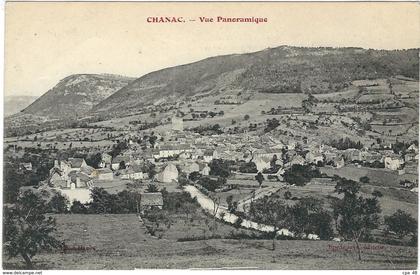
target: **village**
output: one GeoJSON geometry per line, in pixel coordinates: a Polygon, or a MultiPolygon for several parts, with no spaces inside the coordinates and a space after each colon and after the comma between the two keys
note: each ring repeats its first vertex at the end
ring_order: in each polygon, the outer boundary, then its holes
{"type": "MultiPolygon", "coordinates": [[[[310,165],[318,167],[326,173],[318,182],[329,182],[324,179],[339,174],[340,169],[349,165],[357,169],[375,169],[402,177],[399,188],[418,193],[417,169],[418,165],[418,144],[411,144],[403,151],[396,153],[391,144],[381,149],[361,148],[351,148],[340,150],[331,146],[306,139],[298,140],[280,140],[269,135],[259,136],[248,134],[222,134],[207,136],[184,130],[182,118],[173,117],[170,131],[165,134],[154,133],[154,138],[140,144],[130,139],[126,140],[125,148],[113,157],[107,152],[102,152],[95,167],[89,166],[83,158],[69,158],[54,161],[54,166],[50,168],[48,178],[35,188],[58,191],[68,198],[69,208],[74,200],[87,205],[91,200],[91,191],[93,187],[101,188],[111,193],[118,193],[137,183],[144,196],[148,196],[145,190],[148,185],[156,185],[158,190],[163,187],[175,191],[181,179],[187,179],[192,184],[198,184],[191,179],[197,174],[201,177],[215,178],[220,173],[211,170],[213,160],[222,160],[229,163],[229,176],[224,186],[219,186],[217,190],[229,190],[240,184],[259,186],[255,178],[260,173],[266,183],[259,193],[272,192],[272,187],[278,187],[285,183],[283,174],[294,165],[310,165]]],[[[22,163],[23,169],[28,170],[32,168],[32,163],[22,163]]],[[[24,186],[22,190],[34,188],[24,186]]],[[[243,197],[244,202],[250,197],[243,197]]],[[[316,178],[310,182],[317,182],[316,178]]]]}

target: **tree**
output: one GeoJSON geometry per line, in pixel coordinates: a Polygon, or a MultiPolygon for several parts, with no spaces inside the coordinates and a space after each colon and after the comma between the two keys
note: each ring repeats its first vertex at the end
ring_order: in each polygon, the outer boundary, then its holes
{"type": "Polygon", "coordinates": [[[241,226],[243,221],[243,219],[239,216],[238,216],[233,224],[234,228],[238,230],[241,226]]]}
{"type": "Polygon", "coordinates": [[[341,178],[339,179],[335,188],[335,191],[339,194],[343,193],[344,197],[338,200],[334,205],[334,215],[337,221],[337,228],[339,232],[344,238],[352,240],[355,242],[357,247],[359,260],[361,260],[361,251],[359,243],[360,241],[370,236],[371,230],[376,229],[379,225],[379,214],[381,211],[377,197],[365,198],[358,195],[360,184],[354,181],[341,178]]]}
{"type": "Polygon", "coordinates": [[[230,196],[226,197],[226,202],[228,205],[228,210],[230,213],[234,213],[237,210],[238,204],[236,201],[233,201],[233,195],[228,195],[230,196]]]}
{"type": "Polygon", "coordinates": [[[119,164],[119,168],[120,170],[125,169],[126,169],[126,166],[125,161],[121,161],[119,164]]]}
{"type": "Polygon", "coordinates": [[[393,215],[385,217],[385,224],[387,228],[387,230],[391,231],[397,234],[400,239],[401,239],[405,236],[411,233],[414,234],[417,232],[417,221],[410,215],[404,211],[398,209],[393,215]]]}
{"type": "Polygon", "coordinates": [[[191,172],[188,177],[190,180],[194,182],[200,179],[201,178],[201,174],[199,172],[195,171],[193,172],[191,172]]]}
{"type": "Polygon", "coordinates": [[[366,184],[369,183],[370,180],[369,177],[365,176],[361,177],[360,177],[359,181],[366,184]]]}
{"type": "Polygon", "coordinates": [[[231,175],[230,164],[231,163],[227,160],[219,159],[213,159],[209,164],[210,170],[210,174],[222,177],[227,178],[231,175]]]}
{"type": "Polygon", "coordinates": [[[158,187],[154,184],[148,184],[146,191],[146,192],[151,193],[157,192],[159,191],[158,187]]]}
{"type": "Polygon", "coordinates": [[[75,200],[74,200],[71,207],[70,208],[70,212],[74,214],[87,214],[88,212],[88,210],[85,205],[80,202],[81,201],[75,200]]]}
{"type": "Polygon", "coordinates": [[[216,220],[218,212],[220,206],[221,198],[213,195],[214,196],[210,196],[211,201],[212,199],[213,204],[213,208],[211,213],[213,220],[213,224],[211,227],[212,235],[214,236],[217,229],[217,225],[216,220]]]}
{"type": "Polygon", "coordinates": [[[99,168],[99,164],[100,164],[102,160],[102,156],[101,153],[96,153],[96,154],[89,156],[86,159],[86,163],[90,166],[94,167],[95,168],[99,168]]]}
{"type": "Polygon", "coordinates": [[[59,193],[56,193],[50,200],[48,204],[49,208],[50,211],[54,213],[66,213],[67,211],[67,207],[69,203],[68,199],[59,193]]]}
{"type": "Polygon", "coordinates": [[[376,190],[372,193],[372,196],[377,197],[379,198],[383,196],[383,195],[380,191],[376,190]]]}
{"type": "Polygon", "coordinates": [[[52,217],[45,218],[45,214],[48,208],[45,201],[41,196],[30,191],[26,191],[17,201],[14,206],[5,208],[4,219],[4,242],[5,250],[10,257],[15,257],[20,256],[24,259],[27,269],[33,269],[32,258],[41,250],[49,250],[60,247],[64,244],[51,235],[56,230],[55,221],[52,217]]]}
{"type": "Polygon", "coordinates": [[[280,229],[288,227],[287,220],[288,213],[287,208],[282,201],[276,198],[270,198],[269,196],[265,196],[256,200],[252,202],[250,207],[249,214],[252,220],[261,224],[272,226],[273,230],[272,232],[273,236],[272,243],[272,250],[275,251],[275,241],[277,233],[280,229]]]}
{"type": "Polygon", "coordinates": [[[257,172],[259,173],[255,176],[255,178],[259,184],[260,189],[261,188],[264,178],[264,177],[261,172],[257,172]]]}
{"type": "Polygon", "coordinates": [[[287,200],[291,199],[292,195],[290,191],[286,191],[284,194],[284,198],[287,200]]]}
{"type": "Polygon", "coordinates": [[[312,178],[321,176],[321,174],[318,168],[307,165],[293,164],[289,169],[285,171],[283,177],[286,182],[300,186],[302,186],[309,182],[312,178]]]}

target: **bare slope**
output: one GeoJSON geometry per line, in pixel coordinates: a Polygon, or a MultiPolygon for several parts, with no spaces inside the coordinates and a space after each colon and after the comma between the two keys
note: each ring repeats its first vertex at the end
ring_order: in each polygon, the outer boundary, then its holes
{"type": "Polygon", "coordinates": [[[326,93],[338,91],[356,79],[384,78],[400,74],[418,79],[418,49],[397,51],[369,50],[357,48],[302,48],[283,46],[277,48],[269,49],[253,53],[221,56],[209,58],[194,63],[173,67],[150,73],[137,79],[94,107],[93,111],[99,113],[125,113],[140,110],[145,106],[152,104],[171,104],[181,101],[188,101],[201,96],[215,95],[219,94],[228,95],[237,95],[239,90],[254,93],[263,92],[326,93]]]}

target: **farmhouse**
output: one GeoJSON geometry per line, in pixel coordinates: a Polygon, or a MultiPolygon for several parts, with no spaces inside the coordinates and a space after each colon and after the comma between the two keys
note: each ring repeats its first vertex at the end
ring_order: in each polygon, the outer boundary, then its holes
{"type": "Polygon", "coordinates": [[[384,162],[385,168],[392,170],[396,170],[400,169],[401,166],[404,162],[405,161],[398,156],[394,155],[395,156],[388,156],[384,158],[384,162]]]}

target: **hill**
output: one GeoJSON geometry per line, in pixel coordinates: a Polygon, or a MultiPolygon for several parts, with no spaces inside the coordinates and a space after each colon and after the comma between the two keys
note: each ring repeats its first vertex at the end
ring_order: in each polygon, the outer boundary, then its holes
{"type": "Polygon", "coordinates": [[[22,111],[24,114],[28,114],[42,116],[47,116],[51,118],[59,118],[78,117],[88,112],[92,107],[111,95],[118,90],[130,83],[134,79],[129,77],[105,74],[74,74],[63,79],[55,86],[22,111]]]}
{"type": "Polygon", "coordinates": [[[5,96],[4,99],[4,117],[9,116],[17,113],[35,101],[37,97],[35,96],[5,96]]]}
{"type": "Polygon", "coordinates": [[[359,48],[303,48],[282,46],[253,53],[212,57],[193,63],[165,69],[150,73],[139,78],[98,104],[92,108],[93,113],[112,114],[132,113],[143,109],[149,105],[171,105],[176,103],[183,104],[187,102],[192,102],[200,98],[212,96],[223,101],[226,97],[239,97],[242,101],[246,100],[243,94],[268,93],[308,93],[317,94],[337,92],[345,87],[355,80],[385,78],[397,75],[401,75],[418,79],[418,49],[392,51],[363,49],[359,48]]]}

